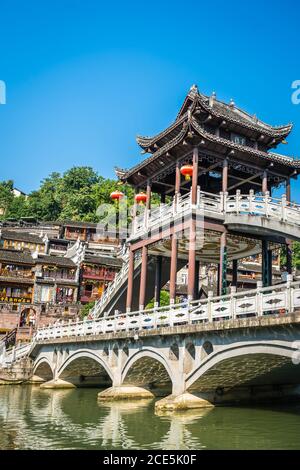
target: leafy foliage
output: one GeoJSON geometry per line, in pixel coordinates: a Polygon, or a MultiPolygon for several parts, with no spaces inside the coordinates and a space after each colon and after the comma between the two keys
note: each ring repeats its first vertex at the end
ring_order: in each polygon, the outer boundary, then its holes
{"type": "Polygon", "coordinates": [[[81,319],[83,319],[89,314],[90,310],[94,307],[95,303],[95,301],[87,303],[83,306],[80,312],[81,319]]]}
{"type": "MultiPolygon", "coordinates": [[[[160,296],[160,306],[168,306],[170,303],[170,296],[168,291],[162,290],[161,289],[160,296]]],[[[146,308],[149,309],[153,308],[154,306],[154,299],[153,299],[147,304],[146,308]]]]}
{"type": "MultiPolygon", "coordinates": [[[[293,267],[297,269],[298,270],[300,270],[300,242],[294,241],[292,245],[292,261],[293,267]]],[[[287,263],[286,256],[286,252],[283,248],[283,250],[281,250],[280,262],[281,266],[286,266],[286,261],[287,263]]]]}
{"type": "Polygon", "coordinates": [[[114,207],[110,197],[111,192],[118,188],[127,196],[129,205],[133,203],[134,196],[133,189],[126,185],[120,185],[116,180],[110,179],[106,179],[101,176],[90,167],[74,167],[62,174],[55,172],[50,175],[42,181],[39,189],[30,193],[27,197],[21,196],[15,198],[12,192],[13,186],[13,181],[5,181],[0,184],[0,208],[2,213],[1,218],[9,218],[34,217],[40,220],[56,221],[57,220],[72,220],[92,222],[97,222],[101,219],[97,214],[97,208],[102,204],[109,204],[112,209],[114,207]]]}

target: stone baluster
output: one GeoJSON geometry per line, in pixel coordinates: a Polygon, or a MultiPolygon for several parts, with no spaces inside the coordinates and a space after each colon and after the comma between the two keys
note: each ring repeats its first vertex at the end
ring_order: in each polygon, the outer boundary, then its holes
{"type": "Polygon", "coordinates": [[[254,190],[252,188],[249,192],[249,213],[253,213],[254,211],[254,198],[255,198],[254,194],[254,190]]]}
{"type": "Polygon", "coordinates": [[[240,210],[240,204],[241,194],[240,190],[237,190],[236,193],[236,213],[239,214],[240,210]]]}
{"type": "Polygon", "coordinates": [[[211,322],[212,322],[212,303],[211,299],[213,298],[213,291],[208,291],[207,306],[207,311],[208,321],[211,322]]]}
{"type": "Polygon", "coordinates": [[[295,308],[294,305],[294,288],[292,285],[293,280],[293,276],[292,274],[288,274],[287,277],[287,281],[286,286],[287,290],[286,295],[287,309],[287,313],[293,313],[295,308]]]}
{"type": "Polygon", "coordinates": [[[282,221],[286,221],[287,219],[287,213],[286,215],[287,209],[287,199],[286,194],[283,194],[281,198],[281,217],[282,221]]]}
{"type": "Polygon", "coordinates": [[[269,191],[266,191],[264,197],[265,211],[265,215],[267,218],[270,214],[270,197],[269,199],[270,194],[269,191]]]}

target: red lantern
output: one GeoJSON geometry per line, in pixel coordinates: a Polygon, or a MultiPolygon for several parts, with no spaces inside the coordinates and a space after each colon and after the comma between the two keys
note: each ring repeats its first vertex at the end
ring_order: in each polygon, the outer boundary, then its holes
{"type": "Polygon", "coordinates": [[[115,190],[117,191],[113,191],[110,195],[111,199],[113,200],[117,200],[117,201],[121,199],[124,195],[121,191],[115,190]]]}
{"type": "Polygon", "coordinates": [[[180,170],[181,174],[184,176],[186,181],[188,181],[190,180],[193,173],[193,166],[188,164],[184,165],[183,165],[180,170]]]}
{"type": "Polygon", "coordinates": [[[135,197],[135,201],[139,204],[142,204],[146,202],[147,200],[147,195],[143,192],[138,193],[135,197]]]}

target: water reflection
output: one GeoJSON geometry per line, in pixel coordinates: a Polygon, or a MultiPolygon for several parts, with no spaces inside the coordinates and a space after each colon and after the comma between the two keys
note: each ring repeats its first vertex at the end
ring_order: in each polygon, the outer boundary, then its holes
{"type": "Polygon", "coordinates": [[[282,408],[212,408],[176,413],[155,415],[153,399],[130,402],[97,403],[97,394],[99,390],[93,389],[58,390],[41,390],[37,387],[23,386],[0,386],[0,449],[181,449],[297,449],[300,445],[300,405],[282,408]]]}

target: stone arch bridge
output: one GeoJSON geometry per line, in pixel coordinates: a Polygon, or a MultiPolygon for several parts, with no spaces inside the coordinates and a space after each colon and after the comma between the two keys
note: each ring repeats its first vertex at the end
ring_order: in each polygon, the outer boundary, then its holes
{"type": "Polygon", "coordinates": [[[65,388],[95,386],[105,389],[98,394],[99,400],[106,400],[165,397],[155,403],[157,409],[195,408],[239,401],[267,400],[285,397],[298,397],[300,389],[300,313],[296,312],[285,316],[269,316],[215,321],[211,323],[188,324],[130,331],[123,331],[36,340],[30,351],[30,356],[33,362],[33,380],[40,383],[43,388],[65,388]]]}

